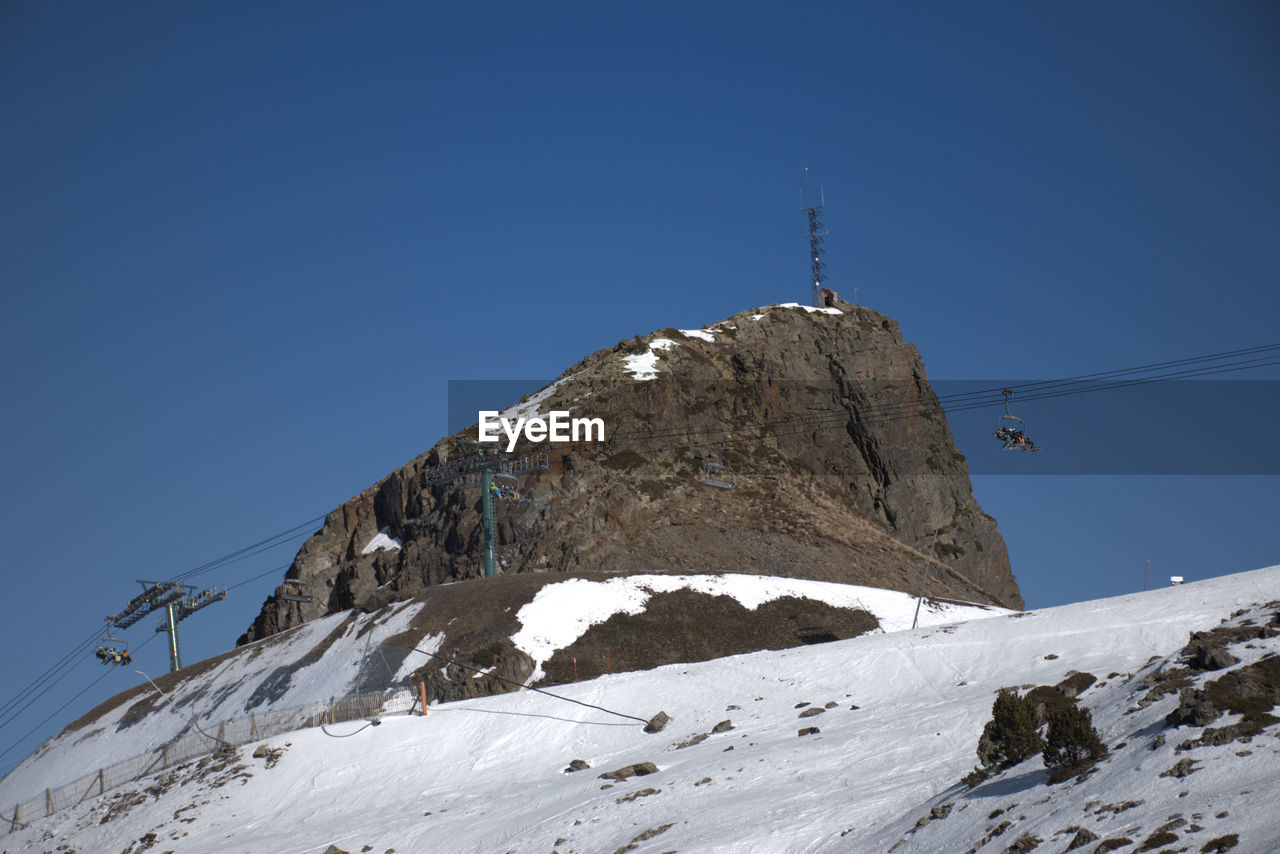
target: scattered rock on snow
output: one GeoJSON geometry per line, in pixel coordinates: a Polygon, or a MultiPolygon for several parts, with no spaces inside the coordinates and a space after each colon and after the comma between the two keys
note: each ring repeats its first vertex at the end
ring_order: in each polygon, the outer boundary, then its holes
{"type": "Polygon", "coordinates": [[[819,728],[815,726],[816,727],[809,727],[803,728],[798,731],[798,736],[804,736],[814,734],[816,734],[820,732],[819,728]]]}
{"type": "Polygon", "coordinates": [[[1041,838],[1030,833],[1025,833],[1004,849],[1003,854],[1024,854],[1033,850],[1043,841],[1041,838]]]}
{"type": "Polygon", "coordinates": [[[670,720],[669,716],[664,712],[660,711],[648,721],[644,729],[645,733],[655,733],[661,731],[670,720]]]}
{"type": "Polygon", "coordinates": [[[1159,774],[1160,777],[1166,777],[1185,778],[1199,769],[1195,767],[1197,760],[1185,758],[1176,763],[1169,769],[1159,774]]]}
{"type": "Polygon", "coordinates": [[[1094,850],[1095,854],[1102,854],[1129,845],[1133,844],[1133,840],[1125,837],[1116,837],[1103,840],[1094,850]]]}
{"type": "Polygon", "coordinates": [[[573,759],[565,770],[566,773],[579,771],[589,769],[590,765],[586,761],[579,759],[573,759]]]}
{"type": "Polygon", "coordinates": [[[1094,833],[1087,829],[1080,828],[1075,835],[1066,850],[1069,851],[1083,846],[1100,838],[1094,833]]]}
{"type": "Polygon", "coordinates": [[[1151,851],[1166,845],[1176,842],[1178,839],[1177,835],[1168,831],[1158,830],[1147,838],[1143,842],[1135,851],[1140,852],[1151,851]]]}
{"type": "Polygon", "coordinates": [[[713,733],[719,733],[731,730],[734,728],[732,725],[730,720],[725,720],[716,724],[711,731],[713,733]]]}
{"type": "Polygon", "coordinates": [[[1209,644],[1197,644],[1192,659],[1192,665],[1204,670],[1218,670],[1228,668],[1240,661],[1234,656],[1221,646],[1209,644]]]}
{"type": "Polygon", "coordinates": [[[1188,687],[1180,689],[1179,696],[1179,705],[1167,715],[1165,721],[1167,725],[1172,727],[1186,724],[1194,726],[1206,726],[1218,717],[1219,711],[1211,702],[1207,700],[1203,691],[1188,687]]]}
{"type": "Polygon", "coordinates": [[[633,776],[643,776],[658,772],[658,767],[651,762],[642,762],[625,766],[599,775],[600,779],[610,779],[621,782],[633,776]]]}
{"type": "Polygon", "coordinates": [[[648,787],[615,799],[615,803],[620,803],[633,801],[639,798],[657,794],[662,790],[650,787],[648,787]]]}

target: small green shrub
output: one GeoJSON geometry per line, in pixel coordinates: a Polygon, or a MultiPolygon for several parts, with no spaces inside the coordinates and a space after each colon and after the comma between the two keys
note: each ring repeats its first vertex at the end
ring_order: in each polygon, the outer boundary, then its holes
{"type": "Polygon", "coordinates": [[[1054,769],[1082,769],[1106,755],[1106,749],[1098,732],[1093,726],[1090,712],[1072,702],[1049,712],[1048,725],[1043,748],[1043,759],[1045,766],[1054,769]]]}
{"type": "Polygon", "coordinates": [[[978,748],[978,755],[985,767],[999,769],[1011,767],[1041,751],[1043,746],[1038,730],[1034,704],[1027,698],[1009,690],[1001,690],[993,704],[992,719],[985,727],[978,748]]]}

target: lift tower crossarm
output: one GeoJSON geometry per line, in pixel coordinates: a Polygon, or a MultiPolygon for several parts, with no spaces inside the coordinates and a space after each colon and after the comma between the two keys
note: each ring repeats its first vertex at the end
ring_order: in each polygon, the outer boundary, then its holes
{"type": "Polygon", "coordinates": [[[165,588],[165,593],[152,601],[152,606],[143,613],[138,614],[137,619],[156,610],[164,609],[165,615],[156,628],[156,632],[167,632],[169,636],[170,673],[182,667],[178,627],[180,621],[209,605],[226,598],[227,592],[224,586],[211,587],[197,593],[196,586],[174,582],[156,582],[139,580],[146,588],[165,588]]]}
{"type": "Polygon", "coordinates": [[[113,617],[107,617],[108,621],[119,628],[128,628],[149,614],[184,596],[183,586],[175,582],[155,582],[139,580],[144,588],[143,592],[130,601],[122,611],[113,617]]]}

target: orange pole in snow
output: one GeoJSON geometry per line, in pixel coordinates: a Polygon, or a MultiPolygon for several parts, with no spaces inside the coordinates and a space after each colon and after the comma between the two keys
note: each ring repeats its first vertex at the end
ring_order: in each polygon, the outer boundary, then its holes
{"type": "Polygon", "coordinates": [[[419,683],[421,707],[421,716],[427,716],[427,701],[425,687],[425,681],[420,681],[419,683]]]}

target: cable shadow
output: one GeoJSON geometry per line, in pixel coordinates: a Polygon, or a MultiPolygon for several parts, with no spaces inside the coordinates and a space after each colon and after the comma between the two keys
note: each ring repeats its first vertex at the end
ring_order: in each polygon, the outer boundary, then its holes
{"type": "Polygon", "coordinates": [[[547,719],[582,725],[609,727],[634,727],[638,725],[633,723],[574,720],[551,715],[530,713],[522,713],[496,710],[463,708],[453,709],[440,709],[428,707],[428,714],[454,712],[469,712],[474,713],[547,719]]]}

